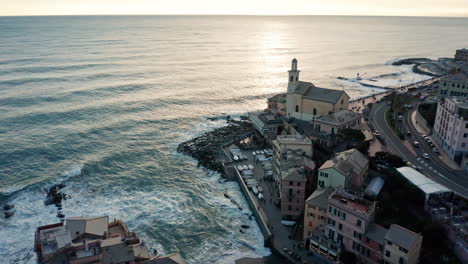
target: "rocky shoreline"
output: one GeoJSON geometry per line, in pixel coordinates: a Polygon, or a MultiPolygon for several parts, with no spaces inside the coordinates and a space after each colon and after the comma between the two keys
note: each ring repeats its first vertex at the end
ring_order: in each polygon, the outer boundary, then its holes
{"type": "Polygon", "coordinates": [[[180,143],[176,151],[190,155],[198,161],[198,166],[202,166],[208,169],[220,172],[222,171],[222,163],[220,158],[223,154],[221,148],[223,146],[234,143],[235,141],[239,141],[254,132],[254,126],[249,122],[230,120],[228,125],[214,130],[188,141],[180,143]]]}

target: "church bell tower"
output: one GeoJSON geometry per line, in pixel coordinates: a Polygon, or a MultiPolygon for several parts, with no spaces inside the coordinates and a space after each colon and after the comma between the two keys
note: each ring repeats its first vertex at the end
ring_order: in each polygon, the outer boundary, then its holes
{"type": "Polygon", "coordinates": [[[290,93],[294,92],[295,89],[299,81],[299,75],[300,71],[298,70],[297,69],[297,65],[298,63],[296,58],[292,59],[291,70],[288,71],[289,75],[288,84],[288,91],[286,92],[290,93]]]}

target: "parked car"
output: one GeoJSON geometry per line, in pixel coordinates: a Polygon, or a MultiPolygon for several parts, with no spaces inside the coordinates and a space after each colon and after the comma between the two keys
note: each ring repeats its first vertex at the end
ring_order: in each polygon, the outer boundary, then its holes
{"type": "Polygon", "coordinates": [[[419,142],[418,141],[414,141],[413,143],[414,147],[419,147],[419,142]]]}
{"type": "Polygon", "coordinates": [[[422,157],[427,160],[431,158],[430,157],[428,153],[424,153],[423,152],[422,157]]]}
{"type": "Polygon", "coordinates": [[[434,153],[439,154],[440,152],[438,148],[435,147],[432,149],[434,153]]]}
{"type": "Polygon", "coordinates": [[[407,136],[410,137],[411,137],[411,132],[409,131],[407,131],[407,136]]]}

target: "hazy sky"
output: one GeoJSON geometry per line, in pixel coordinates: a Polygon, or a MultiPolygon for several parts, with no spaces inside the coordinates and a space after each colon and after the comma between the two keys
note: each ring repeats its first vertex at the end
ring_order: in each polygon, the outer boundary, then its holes
{"type": "Polygon", "coordinates": [[[461,16],[468,17],[468,0],[0,0],[0,15],[66,15],[89,14],[235,14],[280,15],[309,14],[314,15],[385,15],[408,16],[461,16]]]}

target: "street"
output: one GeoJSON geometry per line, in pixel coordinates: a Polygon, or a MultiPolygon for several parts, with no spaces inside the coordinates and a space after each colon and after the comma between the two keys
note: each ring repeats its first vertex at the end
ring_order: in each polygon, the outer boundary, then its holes
{"type": "Polygon", "coordinates": [[[421,172],[425,175],[437,182],[451,189],[455,192],[467,197],[468,193],[468,182],[467,177],[460,172],[454,170],[443,163],[436,154],[434,154],[425,141],[412,124],[411,120],[409,120],[409,114],[406,114],[405,122],[412,134],[411,140],[415,140],[420,142],[420,149],[414,148],[409,144],[405,145],[401,139],[396,135],[386,122],[385,113],[390,107],[385,102],[381,102],[373,107],[370,113],[370,120],[375,130],[379,131],[385,140],[385,144],[388,150],[392,153],[399,156],[405,160],[410,162],[414,165],[421,167],[421,172]],[[426,160],[419,157],[423,153],[430,153],[430,159],[426,160]],[[413,148],[417,156],[412,151],[408,148],[413,148]]]}

